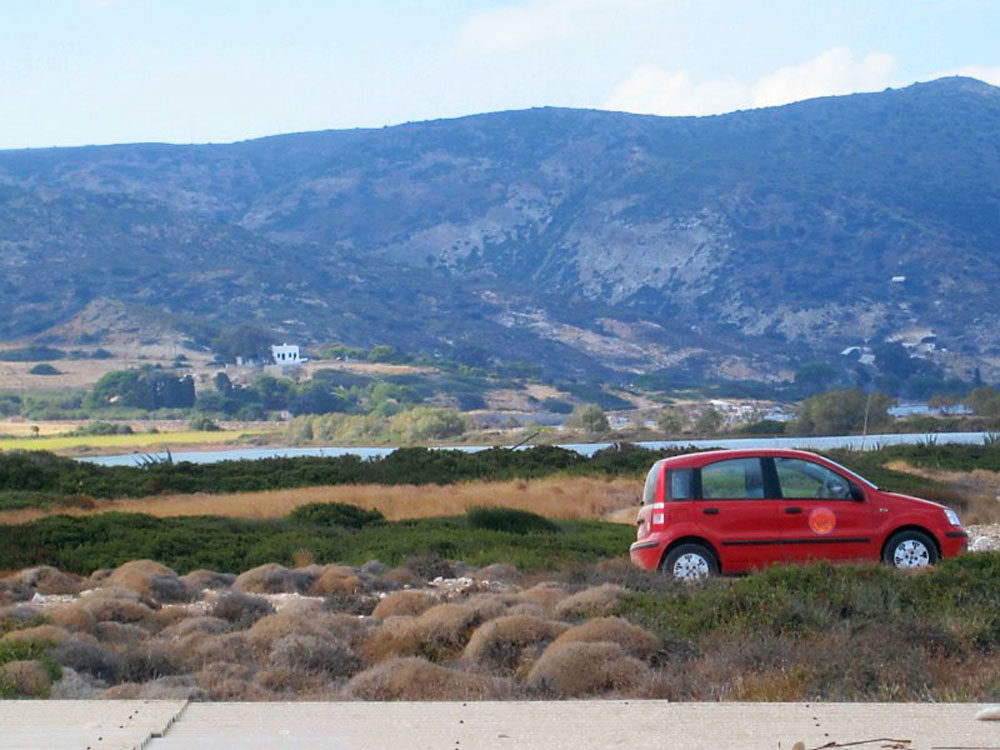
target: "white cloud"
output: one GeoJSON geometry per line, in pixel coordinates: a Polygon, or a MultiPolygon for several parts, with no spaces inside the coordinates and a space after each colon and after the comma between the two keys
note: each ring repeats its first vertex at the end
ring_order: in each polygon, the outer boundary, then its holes
{"type": "Polygon", "coordinates": [[[800,65],[783,67],[748,84],[731,78],[696,80],[688,70],[666,71],[654,65],[641,65],[619,84],[603,106],[608,109],[640,113],[666,115],[700,115],[721,113],[740,109],[780,105],[813,97],[879,90],[895,83],[892,76],[896,66],[895,57],[884,53],[872,53],[856,61],[850,50],[844,47],[835,47],[800,65]]]}
{"type": "Polygon", "coordinates": [[[481,12],[469,19],[460,31],[458,42],[458,51],[468,54],[487,54],[517,51],[546,40],[572,37],[580,33],[587,26],[609,12],[616,15],[657,4],[663,0],[529,0],[524,2],[481,12]]]}

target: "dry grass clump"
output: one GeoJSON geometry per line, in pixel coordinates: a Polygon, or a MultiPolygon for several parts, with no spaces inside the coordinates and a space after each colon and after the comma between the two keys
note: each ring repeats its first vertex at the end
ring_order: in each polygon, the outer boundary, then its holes
{"type": "Polygon", "coordinates": [[[369,662],[376,663],[394,657],[420,655],[436,661],[461,649],[471,633],[474,625],[481,621],[475,609],[464,604],[444,603],[430,608],[417,617],[395,616],[385,619],[378,628],[370,634],[364,645],[364,652],[369,662]]]}
{"type": "Polygon", "coordinates": [[[550,615],[560,601],[568,596],[568,592],[556,584],[549,582],[543,582],[532,587],[521,591],[516,594],[518,602],[530,605],[529,609],[545,615],[550,615]]]}
{"type": "Polygon", "coordinates": [[[213,604],[210,610],[211,616],[227,621],[233,628],[241,630],[249,627],[262,618],[274,613],[274,608],[267,600],[260,597],[244,594],[237,591],[230,591],[219,596],[213,604]]]}
{"type": "Polygon", "coordinates": [[[124,671],[124,664],[120,654],[105,645],[101,645],[85,635],[64,642],[50,652],[53,659],[62,666],[72,668],[75,672],[88,675],[92,678],[107,683],[111,683],[119,681],[124,671]]]}
{"type": "Polygon", "coordinates": [[[43,624],[37,626],[11,631],[0,638],[0,642],[42,642],[54,644],[62,643],[71,637],[69,631],[59,625],[43,624]]]}
{"type": "Polygon", "coordinates": [[[47,671],[42,663],[36,660],[14,660],[0,666],[0,687],[20,695],[31,697],[43,698],[48,696],[52,682],[47,671]]]}
{"type": "Polygon", "coordinates": [[[102,621],[94,625],[93,634],[98,640],[105,643],[127,645],[136,644],[149,638],[151,633],[139,625],[109,621],[102,621]]]}
{"type": "Polygon", "coordinates": [[[302,570],[292,570],[274,563],[267,563],[238,575],[232,586],[242,592],[264,594],[289,593],[303,593],[309,588],[315,578],[315,574],[302,570]]]}
{"type": "Polygon", "coordinates": [[[558,697],[578,697],[610,692],[636,696],[641,695],[653,683],[653,672],[644,662],[627,655],[619,645],[613,643],[577,641],[550,645],[536,662],[528,674],[526,682],[530,688],[558,697]]]}
{"type": "Polygon", "coordinates": [[[212,616],[189,616],[164,628],[160,633],[161,637],[172,640],[181,640],[193,634],[215,635],[227,631],[231,624],[224,619],[212,616]]]}
{"type": "Polygon", "coordinates": [[[546,620],[530,615],[521,614],[501,617],[485,623],[474,631],[464,652],[465,657],[482,666],[503,673],[523,672],[525,668],[545,646],[569,627],[565,624],[546,620]]]}
{"type": "Polygon", "coordinates": [[[404,590],[391,593],[381,600],[372,613],[375,618],[382,619],[393,616],[412,615],[418,615],[438,602],[438,598],[430,592],[419,590],[404,590]]]}
{"type": "Polygon", "coordinates": [[[80,591],[82,578],[66,574],[51,566],[41,566],[23,570],[16,574],[9,577],[8,581],[15,586],[23,586],[44,595],[64,595],[75,594],[80,591]]]}
{"type": "Polygon", "coordinates": [[[81,600],[80,606],[100,622],[138,623],[146,620],[154,610],[137,600],[115,596],[102,596],[94,595],[81,600]]]}
{"type": "Polygon", "coordinates": [[[63,666],[61,670],[61,678],[53,684],[50,691],[49,698],[57,700],[86,700],[94,698],[101,691],[73,669],[63,666]]]}
{"type": "Polygon", "coordinates": [[[339,642],[320,639],[314,636],[288,635],[276,642],[270,656],[271,667],[288,669],[293,672],[322,676],[329,679],[346,678],[358,672],[362,666],[361,658],[351,650],[349,646],[339,642]]]}
{"type": "Polygon", "coordinates": [[[377,701],[398,700],[418,701],[465,700],[485,700],[503,697],[510,689],[507,683],[488,676],[457,671],[433,664],[424,659],[413,657],[405,657],[384,662],[357,675],[348,683],[345,693],[347,697],[363,700],[377,701]]]}
{"type": "Polygon", "coordinates": [[[97,617],[84,607],[82,601],[69,604],[61,605],[46,611],[53,623],[71,631],[80,632],[91,632],[97,622],[97,617]]]}
{"type": "Polygon", "coordinates": [[[604,617],[592,619],[573,627],[559,635],[553,643],[553,647],[573,642],[606,642],[618,644],[628,655],[645,660],[650,660],[661,646],[661,639],[644,629],[618,617],[604,617]]]}
{"type": "Polygon", "coordinates": [[[247,640],[253,648],[259,652],[270,651],[278,640],[290,635],[313,636],[324,638],[330,637],[331,633],[324,625],[324,621],[318,618],[282,612],[261,618],[246,633],[247,640]]]}
{"type": "Polygon", "coordinates": [[[361,581],[352,568],[341,566],[327,566],[317,577],[308,591],[309,595],[320,596],[349,595],[358,593],[361,588],[361,581]]]}
{"type": "Polygon", "coordinates": [[[140,683],[132,682],[126,682],[108,688],[100,693],[99,698],[109,700],[202,700],[208,697],[207,692],[196,684],[193,678],[189,676],[171,676],[140,683]]]}
{"type": "Polygon", "coordinates": [[[131,590],[143,597],[162,602],[190,601],[195,593],[185,582],[180,579],[175,571],[155,561],[145,559],[126,562],[101,581],[102,586],[115,586],[131,590]]]}
{"type": "Polygon", "coordinates": [[[562,600],[554,607],[555,615],[561,619],[579,619],[610,614],[628,591],[619,585],[609,583],[585,589],[562,600]]]}
{"type": "Polygon", "coordinates": [[[231,663],[236,665],[256,663],[257,659],[257,654],[247,639],[245,633],[224,633],[217,635],[192,634],[178,644],[178,650],[187,663],[203,669],[205,665],[221,663],[231,663]]]}
{"type": "Polygon", "coordinates": [[[228,588],[232,585],[236,578],[236,574],[222,573],[204,569],[197,569],[181,577],[181,580],[194,591],[202,591],[206,589],[213,590],[228,588]]]}
{"type": "Polygon", "coordinates": [[[494,619],[508,613],[509,608],[518,601],[514,594],[485,593],[478,593],[465,598],[463,603],[474,611],[479,621],[483,622],[494,619]]]}

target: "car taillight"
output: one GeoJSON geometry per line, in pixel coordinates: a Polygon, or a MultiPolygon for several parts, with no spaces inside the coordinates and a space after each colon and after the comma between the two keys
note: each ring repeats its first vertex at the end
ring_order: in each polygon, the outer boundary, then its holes
{"type": "Polygon", "coordinates": [[[665,503],[653,503],[652,508],[651,519],[650,524],[651,528],[661,528],[666,525],[665,503]]]}

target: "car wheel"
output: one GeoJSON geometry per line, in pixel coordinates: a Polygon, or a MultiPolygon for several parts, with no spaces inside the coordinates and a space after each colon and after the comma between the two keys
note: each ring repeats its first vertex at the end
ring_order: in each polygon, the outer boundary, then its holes
{"type": "Polygon", "coordinates": [[[934,564],[938,561],[937,549],[932,539],[926,534],[919,531],[912,530],[898,533],[892,536],[886,546],[883,556],[883,563],[901,569],[918,569],[934,564]]]}
{"type": "Polygon", "coordinates": [[[662,565],[663,573],[672,577],[676,580],[687,581],[699,580],[709,576],[718,574],[719,570],[714,555],[705,547],[699,544],[690,543],[679,545],[668,553],[662,565]]]}

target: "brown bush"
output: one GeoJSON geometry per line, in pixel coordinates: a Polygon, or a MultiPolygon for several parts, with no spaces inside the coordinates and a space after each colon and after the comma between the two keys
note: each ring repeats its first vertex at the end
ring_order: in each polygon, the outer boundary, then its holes
{"type": "Polygon", "coordinates": [[[329,633],[317,618],[284,613],[278,613],[263,618],[255,623],[246,633],[247,640],[253,648],[259,652],[269,651],[278,640],[289,635],[309,635],[321,638],[329,637],[329,633]]]}
{"type": "Polygon", "coordinates": [[[274,608],[266,599],[241,593],[237,591],[233,591],[222,594],[214,603],[209,611],[212,616],[227,621],[236,629],[246,629],[263,617],[274,613],[274,608]]]}
{"type": "Polygon", "coordinates": [[[12,631],[0,638],[0,642],[39,642],[55,644],[59,644],[70,638],[71,634],[65,628],[48,624],[35,626],[12,631]]]}
{"type": "Polygon", "coordinates": [[[422,613],[417,619],[423,634],[424,641],[436,648],[444,649],[464,646],[474,627],[482,621],[474,607],[459,603],[442,603],[434,606],[422,613]]]}
{"type": "Polygon", "coordinates": [[[207,692],[197,685],[193,677],[187,676],[169,676],[142,683],[128,682],[113,686],[101,692],[97,697],[101,699],[110,700],[203,700],[208,697],[207,692]]]}
{"type": "Polygon", "coordinates": [[[53,623],[74,632],[91,632],[97,621],[96,617],[85,607],[83,601],[55,607],[47,612],[53,623]]]}
{"type": "Polygon", "coordinates": [[[193,616],[181,620],[163,629],[160,634],[164,639],[179,640],[196,633],[212,635],[224,632],[230,628],[229,623],[219,617],[205,616],[193,616]]]}
{"type": "Polygon", "coordinates": [[[510,594],[478,593],[468,597],[462,603],[472,608],[481,623],[501,616],[507,613],[510,606],[517,601],[516,597],[510,594]]]}
{"type": "Polygon", "coordinates": [[[49,696],[53,700],[85,700],[93,698],[101,691],[75,670],[69,667],[63,666],[60,679],[52,685],[49,696]]]}
{"type": "Polygon", "coordinates": [[[541,583],[531,588],[517,592],[517,598],[518,602],[530,604],[543,614],[551,614],[557,603],[567,596],[566,590],[552,583],[541,583]]]}
{"type": "Polygon", "coordinates": [[[99,621],[113,621],[123,623],[135,623],[143,621],[152,614],[153,610],[139,601],[115,595],[109,596],[100,596],[96,594],[81,600],[81,606],[99,621]]]}
{"type": "Polygon", "coordinates": [[[313,636],[289,635],[276,642],[270,656],[271,666],[308,674],[317,674],[329,679],[333,679],[350,677],[361,669],[361,659],[345,644],[320,639],[313,636]]]}
{"type": "Polygon", "coordinates": [[[516,585],[521,583],[523,579],[522,574],[512,565],[505,563],[494,563],[479,570],[472,575],[475,580],[480,582],[487,581],[516,585]]]}
{"type": "Polygon", "coordinates": [[[438,598],[432,593],[421,590],[403,590],[390,593],[380,601],[371,615],[381,620],[391,616],[412,615],[418,615],[438,602],[438,598]]]}
{"type": "Polygon", "coordinates": [[[193,675],[198,685],[206,691],[209,700],[216,701],[264,701],[272,697],[269,691],[251,681],[254,672],[244,668],[222,663],[212,663],[193,675]]]}
{"type": "Polygon", "coordinates": [[[585,589],[559,602],[555,607],[554,612],[561,619],[579,619],[610,614],[628,591],[622,587],[615,584],[602,584],[602,585],[585,589]]]}
{"type": "Polygon", "coordinates": [[[239,575],[233,583],[233,588],[246,593],[304,593],[313,582],[316,574],[302,570],[292,570],[277,564],[269,563],[254,568],[239,575]]]}
{"type": "Polygon", "coordinates": [[[44,595],[66,595],[78,593],[81,589],[82,579],[68,575],[51,566],[42,566],[26,569],[11,577],[16,584],[28,587],[44,595]]]}
{"type": "Polygon", "coordinates": [[[645,663],[627,655],[621,647],[613,643],[601,642],[597,643],[577,641],[550,645],[536,662],[528,674],[526,682],[530,688],[555,697],[577,697],[612,692],[618,694],[641,696],[653,681],[653,673],[645,663]]]}
{"type": "Polygon", "coordinates": [[[91,640],[71,639],[62,643],[50,652],[52,656],[60,665],[71,668],[79,673],[84,673],[95,679],[110,683],[114,683],[119,681],[123,672],[123,662],[119,654],[107,647],[91,640]]]}
{"type": "Polygon", "coordinates": [[[160,642],[146,642],[148,643],[132,644],[118,650],[122,660],[122,675],[124,681],[141,683],[184,672],[184,660],[180,649],[177,645],[160,642]]]}
{"type": "Polygon", "coordinates": [[[393,616],[385,619],[368,637],[363,646],[363,652],[368,663],[377,663],[390,658],[417,655],[421,653],[423,641],[421,629],[416,618],[407,616],[393,616]]]}
{"type": "Polygon", "coordinates": [[[102,580],[102,587],[115,586],[131,590],[146,598],[161,602],[190,601],[195,593],[185,582],[180,579],[175,571],[155,561],[144,559],[130,561],[118,567],[102,580]]]}
{"type": "Polygon", "coordinates": [[[162,608],[153,612],[151,616],[144,621],[143,625],[148,628],[151,632],[158,633],[166,628],[190,618],[192,613],[185,607],[174,605],[161,607],[162,608]]]}
{"type": "Polygon", "coordinates": [[[235,664],[257,664],[257,655],[246,637],[245,633],[225,633],[213,636],[209,636],[198,634],[192,634],[178,644],[178,651],[188,664],[199,666],[223,662],[235,664]]]}
{"type": "Polygon", "coordinates": [[[327,682],[321,674],[302,671],[284,666],[267,666],[254,676],[253,683],[270,692],[277,694],[281,697],[291,697],[300,699],[302,695],[318,692],[327,682]]]}
{"type": "Polygon", "coordinates": [[[628,655],[645,660],[650,660],[661,646],[661,640],[651,633],[618,617],[605,617],[590,620],[569,629],[558,636],[552,646],[574,642],[608,642],[618,644],[628,655]]]}
{"type": "Polygon", "coordinates": [[[384,572],[380,576],[380,580],[388,583],[391,587],[410,586],[422,583],[421,577],[415,572],[407,566],[401,566],[384,572]]]}
{"type": "Polygon", "coordinates": [[[387,661],[357,675],[350,681],[345,691],[346,695],[357,699],[376,701],[399,700],[419,701],[446,700],[483,700],[501,697],[509,691],[509,685],[502,681],[483,675],[467,673],[445,668],[416,657],[409,657],[387,661]]]}
{"type": "Polygon", "coordinates": [[[0,665],[0,687],[21,696],[43,698],[48,696],[51,685],[51,681],[46,670],[40,661],[30,660],[19,660],[0,665]]]}
{"type": "Polygon", "coordinates": [[[124,645],[139,643],[150,637],[150,633],[138,625],[108,621],[97,622],[92,632],[99,642],[124,645]]]}
{"type": "Polygon", "coordinates": [[[204,569],[198,569],[180,577],[182,581],[194,591],[199,592],[206,589],[213,590],[227,588],[233,585],[236,578],[235,574],[221,573],[204,569]]]}
{"type": "Polygon", "coordinates": [[[361,586],[361,581],[351,568],[339,566],[329,566],[321,571],[308,590],[309,595],[318,596],[348,595],[359,593],[361,586]]]}
{"type": "Polygon", "coordinates": [[[565,624],[545,620],[529,615],[509,615],[486,622],[474,631],[464,652],[466,658],[494,670],[509,673],[524,669],[534,658],[537,653],[567,628],[565,624]]]}

